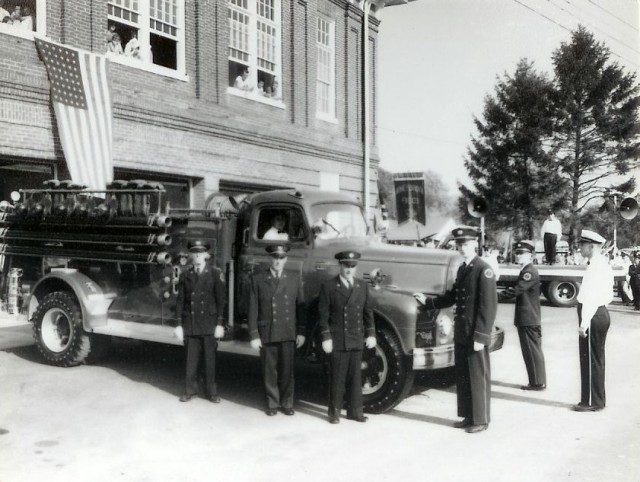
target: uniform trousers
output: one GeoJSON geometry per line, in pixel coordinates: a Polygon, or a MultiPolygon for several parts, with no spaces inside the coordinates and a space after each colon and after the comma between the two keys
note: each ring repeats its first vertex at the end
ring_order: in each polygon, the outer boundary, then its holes
{"type": "Polygon", "coordinates": [[[490,423],[490,407],[491,385],[490,360],[488,346],[479,351],[473,351],[473,345],[455,343],[455,361],[458,416],[471,420],[474,425],[481,425],[490,423]]]}
{"type": "Polygon", "coordinates": [[[518,326],[517,329],[519,337],[521,349],[527,372],[529,381],[529,385],[541,385],[546,384],[546,377],[545,362],[541,344],[541,326],[518,326]]]}
{"type": "Polygon", "coordinates": [[[640,309],[640,280],[637,280],[637,277],[632,277],[630,281],[630,285],[632,292],[633,296],[634,308],[636,309],[640,309]]]}
{"type": "MultiPolygon", "coordinates": [[[[604,408],[606,404],[605,383],[605,345],[607,333],[610,325],[610,320],[609,313],[604,305],[598,308],[591,321],[589,330],[586,337],[579,337],[580,370],[581,374],[581,405],[604,408]]],[[[580,321],[582,305],[578,304],[578,315],[580,321]]]]}
{"type": "Polygon", "coordinates": [[[262,372],[268,409],[287,408],[293,408],[294,390],[294,371],[295,341],[282,341],[284,342],[264,343],[261,350],[262,372]]]}
{"type": "Polygon", "coordinates": [[[329,417],[339,418],[342,408],[345,391],[347,392],[347,417],[352,418],[359,418],[363,416],[362,378],[361,372],[362,350],[334,350],[330,354],[329,402],[328,411],[329,417]]]}
{"type": "Polygon", "coordinates": [[[204,335],[200,336],[185,336],[184,341],[186,348],[186,380],[185,395],[194,395],[198,393],[198,370],[201,360],[203,361],[205,392],[206,396],[213,396],[217,395],[217,387],[215,381],[215,365],[217,342],[214,335],[204,335]]]}
{"type": "Polygon", "coordinates": [[[543,240],[545,253],[546,263],[549,264],[555,264],[556,252],[557,235],[550,233],[545,233],[543,240]]]}

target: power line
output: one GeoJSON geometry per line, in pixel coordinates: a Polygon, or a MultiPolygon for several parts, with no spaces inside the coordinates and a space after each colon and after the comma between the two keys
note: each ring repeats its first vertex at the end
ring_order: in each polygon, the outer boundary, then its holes
{"type": "Polygon", "coordinates": [[[632,50],[640,55],[640,51],[639,51],[620,40],[614,37],[598,27],[587,21],[577,16],[560,6],[556,4],[551,0],[546,1],[551,4],[565,12],[574,18],[581,22],[587,23],[589,25],[593,28],[601,32],[605,35],[616,41],[631,50],[632,50]]]}
{"type": "MultiPolygon", "coordinates": [[[[572,33],[572,30],[565,26],[557,22],[551,18],[539,11],[525,4],[519,0],[512,0],[515,2],[531,11],[540,16],[548,20],[554,24],[567,31],[572,33]]],[[[636,66],[640,67],[639,63],[626,58],[618,54],[610,49],[611,54],[636,66]]]]}
{"type": "Polygon", "coordinates": [[[637,32],[639,31],[636,27],[630,24],[624,20],[620,18],[603,7],[591,0],[588,0],[589,2],[618,20],[623,23],[627,25],[637,32]]]}

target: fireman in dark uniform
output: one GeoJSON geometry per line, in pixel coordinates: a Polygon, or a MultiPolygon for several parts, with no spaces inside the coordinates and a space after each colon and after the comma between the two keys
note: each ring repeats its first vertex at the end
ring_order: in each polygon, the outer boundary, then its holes
{"type": "Polygon", "coordinates": [[[628,273],[629,275],[629,281],[633,296],[634,310],[640,310],[640,252],[634,253],[633,262],[629,267],[628,273]]]}
{"type": "Polygon", "coordinates": [[[535,250],[533,241],[523,240],[514,244],[514,250],[516,258],[516,263],[522,266],[515,287],[511,288],[500,294],[499,299],[501,300],[515,297],[515,310],[514,323],[517,328],[523,357],[527,371],[529,383],[520,389],[539,391],[546,389],[546,377],[545,362],[541,344],[540,288],[540,281],[538,272],[532,262],[532,256],[535,250]]]}
{"type": "Polygon", "coordinates": [[[348,392],[347,418],[360,422],[366,422],[368,418],[363,415],[363,402],[361,374],[362,352],[364,345],[370,350],[376,346],[375,329],[371,299],[367,282],[355,278],[356,267],[361,254],[346,250],[335,255],[340,265],[339,275],[323,283],[320,290],[318,310],[320,331],[323,351],[330,355],[330,368],[328,414],[330,423],[334,424],[339,423],[345,390],[348,392]]]}
{"type": "Polygon", "coordinates": [[[478,229],[462,225],[452,231],[457,247],[464,261],[458,270],[453,288],[440,296],[427,298],[421,292],[414,295],[419,302],[424,303],[427,309],[438,309],[456,305],[454,334],[458,413],[463,420],[454,424],[455,428],[465,428],[468,433],[476,433],[487,429],[490,421],[490,402],[491,384],[489,346],[497,309],[496,277],[492,268],[477,255],[478,243],[478,229]]]}
{"type": "Polygon", "coordinates": [[[252,347],[260,350],[267,407],[265,413],[269,416],[275,415],[280,406],[285,415],[294,415],[293,403],[294,399],[294,366],[295,350],[304,344],[306,323],[304,299],[301,280],[297,273],[283,270],[287,260],[288,245],[274,244],[265,248],[271,257],[271,265],[269,269],[257,273],[252,277],[248,321],[252,347]]]}
{"type": "Polygon", "coordinates": [[[179,324],[176,333],[178,337],[183,337],[186,350],[186,381],[185,392],[180,398],[180,402],[186,402],[196,396],[198,391],[197,375],[201,359],[204,366],[205,398],[215,403],[220,402],[215,381],[215,362],[217,343],[216,339],[220,339],[224,336],[223,321],[225,298],[225,281],[224,274],[220,269],[208,265],[207,261],[210,257],[208,244],[199,239],[188,244],[193,266],[182,278],[178,287],[176,313],[179,324]]]}

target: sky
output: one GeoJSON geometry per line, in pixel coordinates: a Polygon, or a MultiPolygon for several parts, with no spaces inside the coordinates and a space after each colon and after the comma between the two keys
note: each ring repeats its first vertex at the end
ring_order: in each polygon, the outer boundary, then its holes
{"type": "Polygon", "coordinates": [[[394,172],[432,170],[440,175],[453,194],[457,194],[457,181],[470,185],[463,163],[474,130],[473,116],[481,117],[485,96],[493,93],[497,78],[514,72],[518,61],[524,57],[533,62],[536,68],[552,76],[551,54],[561,43],[570,41],[570,32],[581,23],[591,31],[597,40],[605,42],[612,52],[612,60],[618,61],[628,72],[640,72],[639,0],[417,0],[409,4],[384,8],[379,33],[377,139],[382,168],[394,172]]]}

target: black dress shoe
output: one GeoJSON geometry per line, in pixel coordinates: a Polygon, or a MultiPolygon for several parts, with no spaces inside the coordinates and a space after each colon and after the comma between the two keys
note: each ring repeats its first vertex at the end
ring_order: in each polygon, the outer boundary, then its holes
{"type": "Polygon", "coordinates": [[[546,389],[546,384],[538,384],[534,385],[526,385],[519,387],[523,390],[530,391],[542,391],[546,389]]]}
{"type": "Polygon", "coordinates": [[[190,395],[184,394],[179,399],[180,402],[187,402],[191,400],[191,399],[195,397],[195,394],[190,395]]]}
{"type": "Polygon", "coordinates": [[[275,416],[277,414],[277,410],[275,409],[267,409],[265,412],[267,416],[275,416]]]}
{"type": "Polygon", "coordinates": [[[213,403],[219,403],[221,402],[221,398],[217,395],[213,395],[205,397],[208,400],[213,403]]]}
{"type": "Polygon", "coordinates": [[[369,417],[363,416],[348,416],[347,419],[363,423],[367,422],[368,418],[369,417]]]}
{"type": "Polygon", "coordinates": [[[572,407],[572,410],[579,412],[596,412],[602,410],[604,407],[593,406],[580,404],[577,404],[572,407]]]}
{"type": "Polygon", "coordinates": [[[488,424],[481,424],[479,425],[472,425],[468,427],[464,430],[468,433],[477,433],[488,429],[488,424]]]}
{"type": "Polygon", "coordinates": [[[334,424],[338,424],[340,421],[340,419],[336,417],[330,417],[329,419],[329,423],[334,424]]]}
{"type": "Polygon", "coordinates": [[[473,425],[473,423],[471,419],[466,418],[461,421],[455,422],[453,425],[454,428],[465,428],[469,427],[473,425]]]}
{"type": "Polygon", "coordinates": [[[295,413],[295,412],[293,408],[282,408],[282,411],[285,415],[290,416],[294,415],[295,413]]]}

